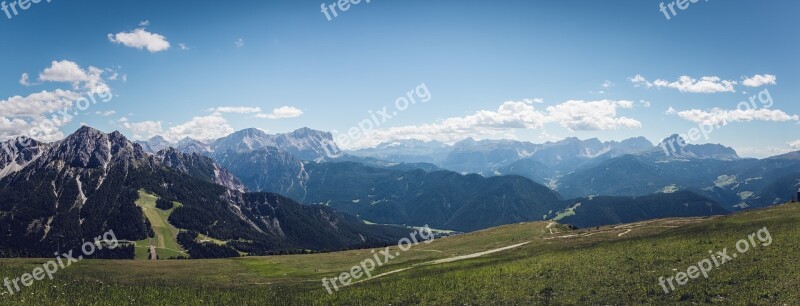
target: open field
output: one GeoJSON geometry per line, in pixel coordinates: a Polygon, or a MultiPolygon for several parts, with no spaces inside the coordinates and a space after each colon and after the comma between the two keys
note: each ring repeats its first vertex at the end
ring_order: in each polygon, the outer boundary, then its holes
{"type": "MultiPolygon", "coordinates": [[[[432,243],[416,245],[373,273],[386,275],[346,287],[330,296],[323,287],[320,279],[333,277],[372,256],[370,249],[336,253],[209,260],[161,261],[156,262],[103,260],[85,261],[59,272],[54,281],[41,281],[13,296],[0,295],[0,304],[30,305],[83,304],[177,304],[196,303],[261,305],[390,304],[504,304],[672,304],[676,303],[765,304],[800,304],[800,267],[796,264],[800,259],[800,205],[791,204],[723,217],[667,219],[572,231],[564,226],[545,222],[515,224],[437,240],[432,243]],[[708,257],[708,251],[733,250],[736,242],[766,226],[774,240],[771,245],[758,247],[710,272],[708,279],[698,278],[666,295],[657,281],[659,276],[669,277],[708,257]]],[[[0,260],[0,275],[7,277],[22,275],[45,261],[40,259],[0,260]]]]}

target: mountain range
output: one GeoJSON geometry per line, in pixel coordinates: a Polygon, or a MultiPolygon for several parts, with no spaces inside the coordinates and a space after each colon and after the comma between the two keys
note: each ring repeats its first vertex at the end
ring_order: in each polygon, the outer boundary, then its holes
{"type": "Polygon", "coordinates": [[[396,141],[368,149],[342,152],[329,133],[303,128],[290,133],[271,135],[257,129],[248,129],[208,142],[185,138],[174,144],[159,136],[133,143],[118,132],[106,134],[85,126],[61,141],[46,144],[22,137],[0,143],[0,224],[5,235],[1,245],[9,250],[7,256],[42,256],[54,247],[72,245],[111,228],[124,240],[137,241],[153,236],[149,222],[135,203],[141,190],[181,204],[168,219],[170,224],[183,231],[230,242],[225,246],[242,253],[263,254],[303,249],[320,251],[386,244],[403,235],[407,228],[380,224],[421,226],[460,231],[472,231],[510,223],[540,220],[556,220],[584,227],[668,217],[709,216],[754,207],[762,207],[791,200],[800,180],[800,153],[796,152],[761,160],[740,158],[733,149],[715,144],[675,146],[663,145],[683,140],[674,135],[655,145],[642,137],[610,142],[572,138],[541,144],[508,140],[465,140],[452,145],[414,140],[396,141]]]}

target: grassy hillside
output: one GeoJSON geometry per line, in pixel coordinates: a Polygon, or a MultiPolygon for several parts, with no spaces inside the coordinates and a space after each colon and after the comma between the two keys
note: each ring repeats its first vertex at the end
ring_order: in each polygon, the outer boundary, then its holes
{"type": "MultiPolygon", "coordinates": [[[[329,295],[322,286],[321,277],[333,277],[372,256],[370,249],[336,253],[191,261],[86,261],[60,272],[54,281],[42,281],[14,296],[0,295],[0,304],[32,305],[77,303],[114,304],[148,304],[223,303],[297,305],[426,304],[501,304],[505,305],[554,304],[682,304],[703,303],[736,304],[796,304],[800,299],[800,267],[796,264],[800,258],[800,205],[792,204],[721,217],[666,219],[573,231],[553,223],[527,223],[510,225],[443,239],[415,246],[372,274],[405,270],[356,284],[329,295]],[[708,257],[708,250],[735,252],[735,243],[764,227],[768,228],[773,241],[768,247],[760,245],[708,273],[710,277],[694,279],[666,295],[657,281],[660,276],[669,277],[708,257]],[[482,256],[449,262],[445,259],[487,251],[509,246],[516,247],[482,256]]],[[[0,260],[0,275],[7,276],[30,272],[40,260],[0,260]]]]}

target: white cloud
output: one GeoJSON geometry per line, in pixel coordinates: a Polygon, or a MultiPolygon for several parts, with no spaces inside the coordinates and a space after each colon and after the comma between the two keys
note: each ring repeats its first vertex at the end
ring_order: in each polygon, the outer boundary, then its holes
{"type": "Polygon", "coordinates": [[[137,24],[141,27],[145,27],[150,25],[150,21],[148,20],[144,20],[138,23],[140,24],[137,24]]]}
{"type": "Polygon", "coordinates": [[[234,43],[237,48],[240,48],[244,46],[245,44],[244,40],[242,38],[238,38],[240,39],[237,39],[234,43]]]}
{"type": "MultiPolygon", "coordinates": [[[[99,94],[103,101],[111,96],[111,89],[105,82],[103,78],[104,70],[90,66],[86,69],[71,61],[65,60],[61,61],[52,61],[51,65],[41,72],[38,79],[41,82],[69,83],[73,90],[57,89],[32,93],[26,96],[16,95],[0,101],[0,139],[19,136],[25,136],[46,142],[50,142],[63,138],[64,134],[59,130],[71,121],[85,109],[74,109],[75,102],[86,96],[96,98],[95,94],[99,94]]],[[[30,76],[25,72],[20,79],[20,85],[39,85],[30,83],[30,76]]]]}
{"type": "Polygon", "coordinates": [[[140,49],[146,48],[149,52],[153,53],[168,50],[171,45],[163,35],[148,32],[142,28],[140,28],[130,32],[122,32],[115,34],[108,34],[109,41],[130,47],[140,49]]]}
{"type": "Polygon", "coordinates": [[[735,92],[736,81],[724,80],[715,76],[707,76],[697,79],[687,76],[681,76],[677,81],[671,82],[661,79],[656,80],[652,82],[649,81],[641,75],[637,75],[628,79],[634,84],[634,87],[644,87],[649,88],[653,87],[660,88],[670,88],[679,90],[680,92],[693,93],[710,93],[731,92],[735,92]]]}
{"type": "Polygon", "coordinates": [[[110,88],[102,78],[103,70],[92,66],[90,66],[86,69],[81,68],[77,63],[66,60],[60,61],[52,61],[51,66],[45,69],[39,75],[39,81],[71,83],[75,90],[82,88],[85,89],[88,93],[97,94],[110,92],[110,88]]]}
{"type": "Polygon", "coordinates": [[[775,121],[779,122],[790,121],[796,121],[800,120],[800,116],[796,115],[789,115],[781,110],[762,109],[730,110],[726,110],[718,108],[714,108],[709,111],[694,109],[678,112],[671,108],[667,113],[670,114],[675,114],[681,118],[698,124],[723,126],[729,123],[736,122],[765,121],[775,121]]]}
{"type": "Polygon", "coordinates": [[[256,114],[255,117],[265,119],[281,119],[298,117],[304,114],[304,112],[297,108],[289,106],[285,106],[278,108],[274,109],[271,113],[266,114],[262,113],[256,114]]]}
{"type": "Polygon", "coordinates": [[[116,114],[116,112],[112,110],[108,111],[96,111],[95,113],[96,115],[105,116],[111,116],[115,114],[116,114]]]}
{"type": "Polygon", "coordinates": [[[602,88],[610,88],[614,86],[614,82],[613,84],[610,80],[605,80],[601,85],[602,88]]]}
{"type": "Polygon", "coordinates": [[[184,43],[179,43],[178,45],[181,50],[190,50],[190,48],[184,43]]]}
{"type": "Polygon", "coordinates": [[[758,87],[766,85],[775,85],[777,79],[775,75],[764,74],[766,75],[755,75],[752,77],[746,78],[742,81],[742,85],[750,87],[758,87]]]}
{"type": "MultiPolygon", "coordinates": [[[[556,123],[573,130],[589,130],[631,128],[641,127],[641,122],[625,117],[617,117],[617,108],[633,108],[633,102],[605,100],[597,101],[570,101],[557,105],[548,107],[543,111],[537,110],[534,105],[523,100],[518,102],[511,101],[503,103],[496,111],[482,110],[470,115],[462,117],[452,117],[434,123],[397,127],[371,131],[366,135],[359,137],[343,137],[350,141],[346,143],[336,142],[342,147],[348,149],[374,146],[382,142],[401,139],[418,139],[426,141],[435,140],[447,143],[453,143],[468,138],[509,137],[516,129],[543,129],[546,123],[556,123]]],[[[334,139],[338,141],[340,136],[336,135],[334,139]]],[[[343,131],[345,135],[350,131],[343,131]]],[[[542,137],[549,137],[547,133],[542,137]]]]}
{"type": "Polygon", "coordinates": [[[14,96],[4,100],[0,100],[0,116],[5,117],[17,117],[36,118],[44,116],[46,114],[72,107],[74,101],[80,98],[80,94],[66,90],[58,89],[54,91],[43,91],[31,94],[25,97],[19,96],[14,96]]]}
{"type": "Polygon", "coordinates": [[[622,101],[602,100],[589,102],[581,101],[568,101],[562,104],[548,107],[547,109],[550,119],[571,130],[610,130],[622,128],[642,128],[641,122],[627,117],[617,117],[617,108],[629,109],[633,107],[633,101],[622,101]]]}
{"type": "Polygon", "coordinates": [[[64,138],[65,136],[59,129],[72,120],[50,120],[43,117],[39,117],[33,120],[28,121],[18,118],[8,118],[0,116],[0,139],[7,139],[22,136],[30,137],[43,142],[53,142],[64,138]]]}
{"type": "Polygon", "coordinates": [[[30,137],[40,141],[49,142],[63,138],[64,134],[59,129],[72,120],[74,114],[71,109],[75,100],[80,99],[80,94],[73,92],[58,89],[52,92],[44,91],[31,94],[25,97],[19,96],[11,97],[5,100],[0,100],[0,139],[22,136],[30,137]],[[66,110],[66,115],[62,114],[66,110]]]}
{"type": "Polygon", "coordinates": [[[215,107],[217,108],[212,108],[207,111],[209,111],[217,113],[235,113],[242,114],[253,113],[257,113],[261,112],[261,108],[259,107],[215,107]]]}
{"type": "Polygon", "coordinates": [[[797,140],[793,141],[787,142],[787,145],[791,148],[795,150],[796,150],[800,149],[800,140],[797,140]]]}

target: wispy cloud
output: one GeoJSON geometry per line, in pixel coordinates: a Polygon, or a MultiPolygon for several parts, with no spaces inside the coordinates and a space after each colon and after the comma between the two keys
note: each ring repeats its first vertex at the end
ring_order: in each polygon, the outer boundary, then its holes
{"type": "Polygon", "coordinates": [[[116,111],[111,110],[109,111],[96,111],[95,114],[101,116],[111,116],[117,113],[116,112],[116,111]]]}
{"type": "Polygon", "coordinates": [[[790,115],[781,110],[775,109],[768,109],[764,108],[760,109],[732,110],[727,110],[718,108],[714,108],[709,111],[694,109],[682,111],[677,111],[671,107],[666,114],[673,114],[683,119],[696,123],[706,125],[715,125],[720,126],[735,122],[768,121],[784,122],[787,121],[796,121],[800,120],[800,116],[796,115],[790,115]]]}
{"type": "Polygon", "coordinates": [[[20,84],[24,86],[30,86],[32,85],[29,80],[29,76],[28,73],[23,73],[20,78],[19,83],[20,84]]]}
{"type": "Polygon", "coordinates": [[[261,108],[259,107],[245,107],[241,106],[237,107],[232,107],[226,106],[224,107],[219,107],[208,109],[208,111],[218,113],[236,113],[240,114],[257,113],[261,112],[261,108]]]}
{"type": "Polygon", "coordinates": [[[295,107],[287,106],[282,107],[273,109],[272,113],[260,113],[255,115],[255,117],[265,119],[282,119],[298,117],[304,114],[302,110],[295,107]]]}
{"type": "Polygon", "coordinates": [[[689,76],[682,76],[676,81],[671,82],[666,80],[660,79],[651,82],[641,75],[637,75],[628,79],[634,84],[634,87],[641,87],[650,88],[654,87],[659,88],[668,88],[675,89],[681,92],[690,93],[710,93],[735,92],[734,86],[738,82],[729,80],[724,80],[716,76],[706,76],[696,79],[689,76]]]}

